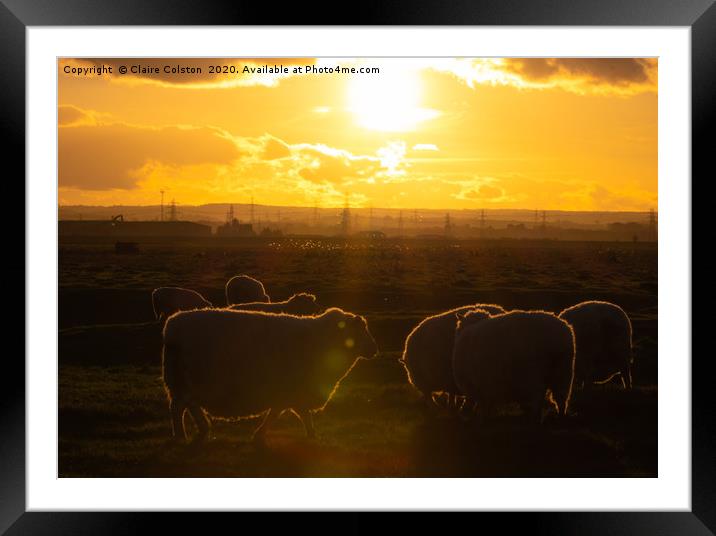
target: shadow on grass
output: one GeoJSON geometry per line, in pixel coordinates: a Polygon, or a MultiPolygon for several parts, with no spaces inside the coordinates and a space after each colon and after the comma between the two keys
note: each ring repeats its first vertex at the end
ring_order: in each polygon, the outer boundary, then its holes
{"type": "Polygon", "coordinates": [[[485,423],[482,427],[475,423],[462,423],[451,420],[436,420],[417,427],[415,435],[416,452],[414,462],[416,473],[410,476],[443,477],[613,477],[626,476],[627,471],[612,447],[587,433],[547,426],[534,428],[521,427],[513,422],[514,418],[485,423]]]}
{"type": "Polygon", "coordinates": [[[165,398],[157,386],[156,369],[61,368],[61,377],[67,390],[60,408],[60,476],[125,477],[605,477],[657,477],[657,387],[638,387],[628,392],[615,385],[598,386],[590,392],[575,392],[571,414],[566,420],[550,419],[541,427],[528,427],[518,415],[502,415],[485,423],[463,421],[443,415],[425,419],[419,395],[404,379],[404,370],[391,360],[365,362],[354,377],[347,377],[325,409],[315,416],[318,439],[306,439],[300,422],[288,413],[278,419],[268,434],[266,448],[258,449],[249,440],[259,420],[215,421],[213,429],[214,441],[194,445],[170,441],[170,421],[165,398]]]}

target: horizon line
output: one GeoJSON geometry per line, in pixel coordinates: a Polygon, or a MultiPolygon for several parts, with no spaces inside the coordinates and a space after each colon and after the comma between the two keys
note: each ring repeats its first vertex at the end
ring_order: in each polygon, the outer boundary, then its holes
{"type": "MultiPolygon", "coordinates": [[[[658,213],[658,205],[652,208],[639,210],[633,209],[615,210],[579,209],[521,208],[501,207],[450,208],[446,207],[431,208],[425,207],[396,207],[374,206],[358,206],[348,205],[348,208],[356,210],[381,210],[404,211],[437,211],[441,212],[460,211],[501,211],[552,212],[577,213],[643,213],[647,214],[653,211],[658,213]]],[[[176,203],[176,207],[201,207],[226,205],[243,206],[287,208],[330,210],[342,210],[346,205],[327,206],[313,205],[287,205],[244,202],[211,202],[199,204],[186,204],[176,203]]],[[[120,204],[108,205],[58,204],[58,208],[84,207],[97,208],[131,207],[142,208],[161,207],[161,204],[120,204]]],[[[169,202],[163,206],[170,207],[169,202]]]]}

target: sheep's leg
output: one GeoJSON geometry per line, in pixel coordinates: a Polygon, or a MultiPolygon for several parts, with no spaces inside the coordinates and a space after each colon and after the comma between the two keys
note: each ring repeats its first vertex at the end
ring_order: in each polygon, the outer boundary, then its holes
{"type": "Polygon", "coordinates": [[[266,433],[270,425],[278,416],[280,412],[275,412],[269,409],[266,414],[261,424],[255,431],[253,435],[252,440],[255,444],[264,445],[266,437],[266,433]]]}
{"type": "Polygon", "coordinates": [[[586,395],[588,395],[594,391],[594,385],[592,377],[588,377],[583,380],[582,387],[582,392],[586,395]]]}
{"type": "Polygon", "coordinates": [[[475,417],[475,413],[477,408],[477,403],[470,396],[465,396],[463,401],[457,413],[459,417],[465,420],[470,420],[475,417]]]}
{"type": "Polygon", "coordinates": [[[315,430],[313,424],[312,413],[308,410],[304,410],[298,411],[294,409],[290,409],[289,411],[299,419],[303,425],[308,438],[315,438],[315,430]]]}
{"type": "Polygon", "coordinates": [[[456,395],[455,398],[455,409],[454,411],[455,415],[459,417],[462,416],[464,409],[468,403],[468,397],[464,396],[460,396],[456,395]]]}
{"type": "Polygon", "coordinates": [[[453,415],[457,415],[459,414],[463,404],[460,404],[459,401],[460,395],[448,393],[448,408],[453,415]]]}
{"type": "MultiPolygon", "coordinates": [[[[197,426],[199,431],[197,436],[194,440],[194,442],[200,442],[206,440],[209,434],[211,423],[200,406],[193,404],[188,406],[188,409],[197,426]]],[[[187,435],[186,427],[184,428],[185,436],[187,435]]]]}
{"type": "Polygon", "coordinates": [[[436,408],[441,408],[440,401],[443,397],[444,393],[440,392],[436,394],[431,391],[423,393],[429,406],[431,404],[436,408]]]}
{"type": "Polygon", "coordinates": [[[468,404],[469,400],[467,396],[463,396],[458,408],[458,414],[461,415],[464,409],[468,404]]]}
{"type": "Polygon", "coordinates": [[[313,418],[312,413],[308,410],[303,410],[298,412],[299,417],[303,423],[307,437],[312,439],[316,436],[314,427],[313,422],[313,418]]]}
{"type": "Polygon", "coordinates": [[[619,372],[620,374],[622,385],[625,390],[631,390],[633,386],[633,383],[630,369],[631,368],[627,367],[619,372]]]}
{"type": "Polygon", "coordinates": [[[422,392],[423,408],[423,412],[426,417],[431,417],[435,416],[436,412],[439,407],[433,397],[432,392],[422,392]]]}
{"type": "Polygon", "coordinates": [[[170,407],[172,426],[172,438],[177,440],[180,433],[183,435],[185,439],[187,438],[183,423],[184,414],[186,410],[186,406],[173,399],[170,403],[170,407]]]}

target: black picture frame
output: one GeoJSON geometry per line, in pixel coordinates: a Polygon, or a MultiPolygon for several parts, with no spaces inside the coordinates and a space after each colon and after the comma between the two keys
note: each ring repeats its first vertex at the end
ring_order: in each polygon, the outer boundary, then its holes
{"type": "MultiPolygon", "coordinates": [[[[347,6],[312,10],[304,4],[273,4],[241,0],[230,2],[153,0],[110,1],[56,0],[0,0],[0,72],[3,78],[1,127],[5,144],[4,169],[18,177],[25,174],[25,33],[28,26],[139,25],[316,25],[453,25],[682,26],[691,28],[692,94],[692,175],[712,176],[708,160],[714,148],[708,143],[716,84],[716,7],[713,0],[603,0],[599,2],[586,0],[496,0],[484,1],[454,0],[450,2],[368,1],[350,8],[350,17],[344,14],[347,6]]],[[[482,514],[483,519],[498,523],[503,533],[521,530],[539,534],[646,534],[716,535],[716,423],[712,416],[712,378],[708,371],[709,353],[701,360],[692,360],[692,510],[688,512],[564,513],[482,514]]],[[[10,352],[5,352],[3,363],[5,378],[0,396],[0,534],[132,534],[152,529],[159,522],[165,532],[175,528],[190,529],[195,516],[136,513],[42,513],[25,511],[25,364],[10,352]]],[[[373,514],[355,514],[342,522],[341,531],[368,531],[383,523],[373,514]]],[[[413,517],[425,529],[425,518],[413,517]]]]}

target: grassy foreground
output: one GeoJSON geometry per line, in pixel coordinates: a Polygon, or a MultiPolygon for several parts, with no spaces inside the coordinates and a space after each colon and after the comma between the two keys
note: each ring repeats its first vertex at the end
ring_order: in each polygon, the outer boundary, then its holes
{"type": "Polygon", "coordinates": [[[204,477],[261,476],[472,477],[657,476],[657,249],[641,244],[483,242],[454,244],[402,242],[343,244],[339,241],[286,240],[229,244],[142,244],[139,255],[116,255],[110,243],[61,243],[59,262],[59,477],[204,477]],[[317,440],[305,439],[300,421],[286,413],[269,432],[267,449],[257,450],[249,441],[257,420],[216,421],[214,427],[215,440],[201,447],[171,443],[168,406],[160,379],[161,332],[152,317],[150,293],[155,286],[174,285],[196,289],[218,305],[222,305],[223,283],[236,273],[249,273],[262,279],[273,299],[283,299],[298,291],[311,291],[326,306],[339,306],[365,316],[381,352],[380,359],[359,362],[342,383],[325,409],[315,417],[317,440]],[[635,390],[625,393],[617,383],[600,386],[588,394],[578,393],[573,404],[574,415],[562,422],[550,418],[539,430],[525,427],[519,416],[506,414],[483,426],[441,414],[427,419],[398,359],[406,335],[423,317],[465,303],[499,303],[508,308],[541,308],[556,311],[586,299],[605,299],[622,305],[633,320],[635,348],[635,390]]]}

